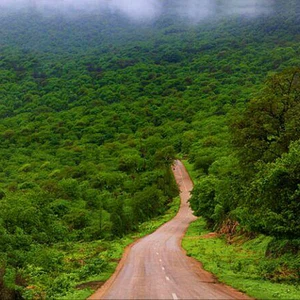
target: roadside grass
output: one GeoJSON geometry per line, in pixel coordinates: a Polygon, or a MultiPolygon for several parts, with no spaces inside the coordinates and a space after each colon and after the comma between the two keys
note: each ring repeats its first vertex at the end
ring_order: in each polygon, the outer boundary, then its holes
{"type": "MultiPolygon", "coordinates": [[[[242,235],[238,236],[229,244],[224,236],[208,235],[211,232],[207,230],[205,221],[201,217],[190,225],[183,240],[182,245],[188,255],[196,259],[202,263],[204,269],[214,274],[220,282],[227,284],[257,299],[300,299],[299,275],[300,255],[295,255],[287,254],[280,257],[266,257],[266,251],[269,244],[273,238],[261,235],[255,238],[250,239],[242,235]]],[[[193,165],[186,160],[182,160],[192,179],[196,182],[199,180],[199,174],[194,170],[193,165]]]]}
{"type": "Polygon", "coordinates": [[[194,169],[193,164],[189,163],[190,162],[186,159],[183,159],[181,160],[190,176],[193,182],[197,180],[199,176],[199,175],[194,169]]]}
{"type": "MultiPolygon", "coordinates": [[[[228,244],[224,238],[216,236],[208,237],[202,237],[209,233],[205,226],[205,222],[201,217],[191,224],[182,243],[183,248],[187,251],[187,255],[195,258],[203,264],[204,269],[214,274],[220,282],[227,284],[257,299],[300,299],[300,287],[292,284],[272,282],[264,279],[262,275],[269,259],[265,257],[265,252],[269,243],[272,238],[261,235],[255,239],[228,244]]],[[[274,259],[272,263],[277,263],[274,259]]]]}
{"type": "Polygon", "coordinates": [[[180,204],[180,198],[176,197],[173,202],[169,204],[169,208],[165,214],[141,224],[137,232],[133,232],[121,238],[112,240],[101,240],[89,242],[75,243],[65,243],[57,244],[51,248],[44,249],[40,249],[40,255],[53,259],[53,271],[49,273],[38,267],[29,266],[25,275],[31,278],[31,286],[26,288],[22,294],[25,299],[37,299],[41,298],[69,300],[74,299],[79,300],[87,298],[113,274],[127,246],[138,239],[153,232],[162,225],[173,218],[177,214],[180,204]]]}

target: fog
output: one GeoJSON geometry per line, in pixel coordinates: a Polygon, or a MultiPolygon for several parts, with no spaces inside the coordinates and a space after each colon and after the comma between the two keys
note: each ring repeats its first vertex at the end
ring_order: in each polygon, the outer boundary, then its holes
{"type": "Polygon", "coordinates": [[[10,10],[24,11],[33,10],[43,13],[58,13],[71,14],[85,12],[91,13],[108,12],[118,12],[136,21],[142,21],[155,19],[164,13],[165,8],[172,11],[178,15],[187,19],[195,21],[201,20],[205,18],[212,17],[219,15],[227,15],[234,14],[251,16],[255,16],[268,13],[272,11],[272,7],[274,0],[170,0],[82,0],[0,0],[0,7],[1,11],[10,10]]]}
{"type": "Polygon", "coordinates": [[[137,20],[153,19],[159,15],[161,11],[161,0],[0,0],[0,8],[5,9],[21,11],[35,10],[45,14],[50,13],[52,14],[56,12],[67,14],[71,14],[83,12],[94,13],[98,13],[110,11],[122,13],[132,19],[137,20]]]}
{"type": "Polygon", "coordinates": [[[256,16],[263,14],[267,14],[272,12],[272,8],[274,4],[274,0],[187,0],[183,1],[177,1],[177,6],[176,11],[178,15],[183,16],[191,20],[198,21],[205,18],[211,17],[231,15],[243,15],[251,17],[256,16]]]}

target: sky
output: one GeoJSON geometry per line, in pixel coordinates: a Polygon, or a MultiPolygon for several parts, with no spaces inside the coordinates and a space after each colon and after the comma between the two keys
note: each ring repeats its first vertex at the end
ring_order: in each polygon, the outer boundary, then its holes
{"type": "Polygon", "coordinates": [[[172,10],[180,16],[196,21],[219,14],[229,15],[230,14],[236,14],[254,16],[272,11],[272,5],[275,0],[170,0],[172,1],[164,0],[0,0],[0,9],[8,8],[18,10],[28,9],[34,7],[38,10],[44,13],[51,10],[67,13],[81,12],[109,11],[121,13],[133,20],[140,21],[151,20],[159,16],[163,13],[163,2],[169,1],[172,10]]]}

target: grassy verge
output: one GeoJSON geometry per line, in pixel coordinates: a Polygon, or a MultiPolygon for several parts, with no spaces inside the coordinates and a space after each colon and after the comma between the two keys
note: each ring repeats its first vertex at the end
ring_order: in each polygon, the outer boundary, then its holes
{"type": "MultiPolygon", "coordinates": [[[[253,239],[248,239],[244,236],[237,236],[233,243],[229,244],[223,236],[208,235],[204,219],[200,218],[191,224],[183,240],[182,245],[188,255],[193,257],[202,263],[204,268],[215,275],[220,281],[246,293],[251,296],[258,299],[300,299],[300,287],[296,283],[297,272],[296,268],[300,263],[300,257],[296,255],[287,254],[280,257],[266,257],[265,253],[272,238],[261,235],[253,239]],[[275,279],[280,282],[274,282],[268,279],[275,279]],[[274,278],[270,277],[272,273],[275,274],[274,278]],[[290,271],[294,268],[294,272],[290,271]]],[[[198,177],[191,164],[187,160],[182,160],[191,177],[197,182],[198,177]]],[[[300,271],[298,269],[298,276],[300,271]]]]}
{"type": "Polygon", "coordinates": [[[42,268],[28,266],[25,276],[30,277],[32,285],[30,286],[22,293],[25,299],[40,298],[69,300],[74,299],[78,300],[85,299],[89,296],[104,282],[113,274],[124,252],[125,247],[137,239],[153,232],[159,227],[174,217],[179,209],[180,201],[178,196],[171,204],[166,214],[146,222],[139,226],[139,231],[127,235],[122,238],[109,241],[100,240],[91,242],[73,243],[66,243],[58,244],[51,248],[44,249],[40,249],[38,258],[45,257],[49,268],[52,272],[44,272],[42,268]]]}
{"type": "Polygon", "coordinates": [[[198,178],[198,174],[194,171],[193,164],[189,163],[188,160],[184,160],[184,158],[182,161],[191,178],[192,180],[196,180],[198,178]]]}
{"type": "MultiPolygon", "coordinates": [[[[276,283],[263,279],[263,275],[267,268],[272,262],[267,260],[265,256],[265,252],[268,244],[271,238],[262,235],[254,239],[240,243],[237,242],[230,245],[223,239],[219,237],[204,237],[208,232],[205,228],[205,221],[200,218],[190,225],[182,244],[188,255],[193,257],[202,262],[204,268],[215,275],[220,281],[240,290],[257,299],[300,299],[300,286],[284,283],[276,283]]],[[[277,263],[274,259],[273,263],[277,263]]]]}

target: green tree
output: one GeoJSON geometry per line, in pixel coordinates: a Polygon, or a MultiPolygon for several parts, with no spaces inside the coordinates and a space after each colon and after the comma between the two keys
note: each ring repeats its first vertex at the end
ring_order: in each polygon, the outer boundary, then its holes
{"type": "Polygon", "coordinates": [[[300,138],[300,132],[298,129],[300,125],[300,69],[296,68],[292,68],[273,76],[267,80],[266,86],[259,97],[251,101],[244,112],[232,123],[231,128],[233,140],[233,144],[237,150],[242,165],[247,169],[252,168],[257,161],[269,162],[273,161],[287,151],[291,141],[296,140],[300,138]]]}

